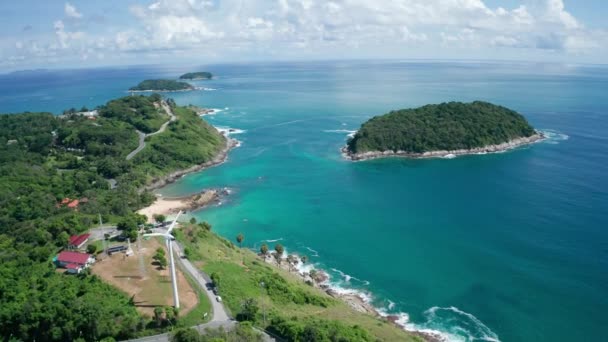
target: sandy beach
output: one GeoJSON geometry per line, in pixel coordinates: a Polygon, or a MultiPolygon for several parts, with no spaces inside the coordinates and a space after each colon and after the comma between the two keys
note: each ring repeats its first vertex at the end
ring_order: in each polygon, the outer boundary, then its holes
{"type": "Polygon", "coordinates": [[[228,195],[228,189],[208,189],[190,196],[170,198],[166,198],[158,195],[156,201],[149,206],[138,210],[137,213],[146,215],[149,223],[154,223],[154,215],[160,215],[171,216],[176,214],[181,210],[185,212],[198,209],[217,202],[222,195],[228,195]]]}

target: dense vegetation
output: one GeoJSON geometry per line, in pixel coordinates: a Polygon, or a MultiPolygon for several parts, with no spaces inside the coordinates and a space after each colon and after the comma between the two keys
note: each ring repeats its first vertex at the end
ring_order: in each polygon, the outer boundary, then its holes
{"type": "Polygon", "coordinates": [[[158,126],[158,118],[169,118],[155,110],[153,103],[161,99],[157,95],[148,97],[134,96],[112,101],[99,109],[101,114],[93,119],[74,114],[60,117],[45,113],[31,113],[0,115],[0,241],[0,337],[4,339],[48,341],[99,340],[108,337],[123,339],[135,336],[152,323],[140,317],[131,301],[120,292],[91,275],[65,276],[55,270],[50,261],[57,252],[66,245],[69,235],[82,232],[97,223],[99,214],[105,223],[112,222],[131,233],[142,220],[133,211],[152,202],[154,195],[138,190],[150,180],[148,173],[152,168],[157,175],[168,173],[195,160],[203,162],[223,147],[224,138],[205,124],[192,126],[188,137],[198,132],[204,139],[181,139],[174,129],[182,129],[182,121],[191,122],[193,117],[202,122],[192,111],[174,107],[178,120],[170,124],[167,132],[154,137],[162,139],[157,147],[155,142],[145,148],[146,156],[139,162],[125,160],[126,155],[139,144],[135,128],[158,126]],[[176,150],[170,154],[170,163],[165,164],[165,157],[157,157],[164,143],[176,150]],[[78,207],[72,209],[58,203],[65,197],[83,200],[78,207]],[[179,159],[193,151],[199,152],[196,159],[179,159]]]}
{"type": "Polygon", "coordinates": [[[136,86],[130,88],[129,91],[171,91],[190,90],[194,89],[193,86],[187,83],[173,80],[156,79],[152,80],[145,80],[141,82],[136,86]]]}
{"type": "Polygon", "coordinates": [[[184,107],[174,107],[173,111],[180,119],[170,124],[167,130],[162,134],[149,137],[146,148],[134,158],[134,162],[138,165],[138,169],[153,177],[165,174],[167,170],[183,169],[195,164],[201,164],[213,158],[225,144],[225,137],[218,133],[216,129],[202,119],[192,110],[184,107]]]}
{"type": "Polygon", "coordinates": [[[162,108],[154,103],[158,103],[161,99],[157,93],[149,97],[141,95],[130,96],[110,101],[105,105],[99,108],[99,115],[108,118],[115,118],[122,122],[126,122],[132,125],[137,129],[145,133],[150,133],[158,130],[162,124],[166,122],[169,118],[162,108]]]}
{"type": "Polygon", "coordinates": [[[263,341],[261,334],[253,329],[253,326],[248,322],[242,322],[237,325],[235,329],[231,331],[226,331],[222,328],[214,329],[206,329],[204,335],[200,335],[197,331],[192,328],[182,328],[172,332],[170,339],[171,342],[259,342],[263,341]]]}
{"type": "Polygon", "coordinates": [[[261,258],[246,248],[238,248],[231,242],[218,236],[211,231],[212,227],[205,222],[198,224],[191,222],[175,232],[177,238],[186,246],[185,253],[195,264],[201,263],[202,267],[211,277],[226,306],[237,320],[249,322],[287,341],[415,341],[419,339],[385,321],[354,311],[343,302],[333,298],[284,270],[269,265],[261,258]]]}
{"type": "Polygon", "coordinates": [[[210,79],[214,76],[209,72],[190,72],[192,73],[187,73],[180,76],[179,78],[182,79],[196,80],[203,79],[210,79]]]}
{"type": "Polygon", "coordinates": [[[468,149],[506,142],[515,138],[532,136],[535,132],[523,116],[510,109],[485,102],[476,101],[471,103],[452,102],[435,105],[427,105],[419,108],[394,111],[384,115],[375,117],[363,124],[360,129],[348,143],[348,150],[353,153],[361,153],[371,151],[404,151],[414,153],[420,153],[428,151],[468,149]]]}

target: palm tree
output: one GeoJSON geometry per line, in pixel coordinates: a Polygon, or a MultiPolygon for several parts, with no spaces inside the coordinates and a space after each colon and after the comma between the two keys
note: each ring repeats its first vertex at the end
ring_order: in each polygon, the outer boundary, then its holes
{"type": "Polygon", "coordinates": [[[239,233],[236,238],[236,240],[239,244],[239,247],[242,248],[242,242],[244,239],[244,237],[242,233],[239,233]]]}
{"type": "Polygon", "coordinates": [[[268,248],[267,244],[265,243],[263,243],[260,248],[260,252],[264,257],[265,258],[267,254],[269,249],[268,248]]]}
{"type": "Polygon", "coordinates": [[[275,252],[274,256],[277,262],[277,264],[280,264],[282,255],[283,255],[284,249],[284,247],[280,244],[279,243],[275,245],[275,252]]]}

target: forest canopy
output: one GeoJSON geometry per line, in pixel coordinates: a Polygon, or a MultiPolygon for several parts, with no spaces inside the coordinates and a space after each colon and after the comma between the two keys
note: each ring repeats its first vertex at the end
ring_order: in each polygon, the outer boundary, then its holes
{"type": "Polygon", "coordinates": [[[381,116],[377,116],[365,122],[354,136],[347,144],[347,148],[350,153],[363,153],[371,151],[403,151],[413,153],[423,153],[429,151],[468,149],[503,143],[516,138],[529,137],[535,134],[535,130],[521,114],[504,107],[485,102],[478,101],[470,103],[453,102],[431,105],[426,105],[418,108],[393,111],[381,116]]]}

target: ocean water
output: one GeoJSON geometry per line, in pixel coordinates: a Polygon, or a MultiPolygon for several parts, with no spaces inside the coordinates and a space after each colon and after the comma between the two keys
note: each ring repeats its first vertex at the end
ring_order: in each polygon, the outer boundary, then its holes
{"type": "Polygon", "coordinates": [[[219,76],[214,80],[194,83],[209,90],[170,94],[180,105],[193,104],[222,110],[205,118],[217,126],[241,129],[233,137],[243,142],[222,165],[187,177],[160,191],[163,195],[183,195],[211,187],[230,187],[234,192],[219,205],[192,214],[213,224],[213,230],[230,239],[243,232],[246,247],[258,248],[263,241],[281,242],[287,251],[309,256],[311,263],[330,272],[333,286],[360,291],[384,312],[399,315],[408,328],[438,330],[451,340],[478,341],[607,341],[608,306],[608,67],[546,64],[385,61],[354,62],[290,63],[219,65],[190,68],[182,66],[60,71],[0,75],[0,112],[41,111],[59,112],[67,107],[94,106],[127,93],[123,90],[145,78],[178,76],[182,71],[209,70],[219,76]],[[348,136],[370,117],[396,109],[454,100],[461,101],[484,100],[510,107],[524,114],[535,127],[549,134],[549,140],[505,153],[430,160],[387,159],[353,163],[343,160],[338,151],[348,136]]]}

